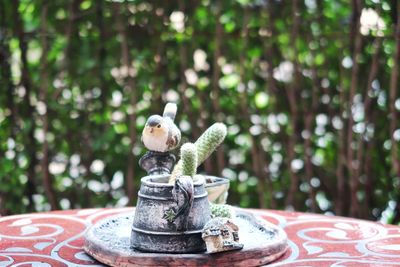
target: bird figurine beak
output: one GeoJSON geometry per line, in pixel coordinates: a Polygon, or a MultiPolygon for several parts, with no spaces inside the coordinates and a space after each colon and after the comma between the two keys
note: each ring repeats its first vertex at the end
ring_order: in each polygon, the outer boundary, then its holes
{"type": "Polygon", "coordinates": [[[154,132],[154,128],[152,127],[150,127],[150,133],[153,133],[154,132]]]}

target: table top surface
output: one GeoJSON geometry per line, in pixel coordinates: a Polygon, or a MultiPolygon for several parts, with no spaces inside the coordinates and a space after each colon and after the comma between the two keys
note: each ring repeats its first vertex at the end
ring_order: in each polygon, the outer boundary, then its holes
{"type": "MultiPolygon", "coordinates": [[[[270,222],[283,228],[288,236],[289,249],[284,256],[268,266],[330,266],[334,267],[351,266],[400,266],[400,227],[372,222],[341,217],[270,210],[248,210],[270,222]]],[[[134,208],[121,208],[119,209],[91,209],[60,211],[0,217],[0,266],[104,266],[85,253],[82,248],[84,242],[83,237],[86,230],[100,219],[120,213],[132,212],[134,208]]]]}

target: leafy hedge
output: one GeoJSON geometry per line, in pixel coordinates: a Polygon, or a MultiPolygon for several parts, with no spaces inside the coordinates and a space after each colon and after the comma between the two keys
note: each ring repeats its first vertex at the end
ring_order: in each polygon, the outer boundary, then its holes
{"type": "Polygon", "coordinates": [[[165,101],[176,101],[179,107],[178,122],[185,139],[193,141],[214,121],[224,121],[228,126],[228,135],[225,143],[201,169],[207,173],[229,177],[232,181],[229,202],[244,207],[257,207],[320,212],[399,222],[399,193],[400,177],[398,113],[400,106],[399,91],[399,2],[386,0],[379,1],[309,0],[304,1],[252,0],[220,1],[198,0],[182,1],[114,1],[72,0],[68,1],[14,0],[0,2],[0,85],[0,213],[7,214],[54,209],[134,205],[140,177],[144,175],[137,163],[144,150],[139,140],[147,115],[161,112],[165,101]]]}

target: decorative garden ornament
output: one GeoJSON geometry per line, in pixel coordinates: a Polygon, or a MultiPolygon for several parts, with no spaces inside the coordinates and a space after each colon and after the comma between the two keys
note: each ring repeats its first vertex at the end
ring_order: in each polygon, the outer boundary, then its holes
{"type": "Polygon", "coordinates": [[[238,225],[234,224],[232,220],[227,218],[217,217],[218,218],[211,219],[205,226],[202,233],[202,237],[206,244],[208,253],[214,253],[226,251],[242,249],[244,244],[239,243],[239,236],[238,234],[239,230],[238,225]]]}
{"type": "Polygon", "coordinates": [[[136,266],[168,264],[172,266],[193,265],[207,265],[218,266],[221,261],[230,265],[232,260],[244,266],[267,263],[283,254],[287,247],[286,236],[282,230],[269,226],[265,227],[252,217],[243,213],[238,214],[231,206],[225,204],[230,179],[196,174],[197,168],[223,141],[227,133],[227,127],[222,123],[215,123],[203,133],[195,143],[186,143],[180,147],[180,161],[175,165],[175,157],[170,151],[178,146],[180,141],[180,131],[173,122],[177,110],[176,105],[168,103],[165,108],[163,116],[153,115],[149,118],[143,131],[142,142],[149,151],[140,159],[139,164],[149,175],[142,178],[135,211],[133,215],[115,217],[95,224],[86,234],[85,249],[89,254],[112,266],[124,266],[132,264],[136,266]],[[202,253],[192,254],[196,252],[205,252],[212,253],[242,249],[243,250],[228,254],[226,261],[221,257],[215,257],[202,253]],[[239,228],[242,241],[245,245],[239,243],[239,228]],[[207,198],[210,191],[210,199],[207,198]]]}
{"type": "Polygon", "coordinates": [[[177,105],[173,103],[167,103],[164,109],[163,116],[157,115],[153,115],[149,117],[146,123],[143,131],[141,140],[145,147],[151,151],[160,152],[166,152],[170,151],[174,149],[179,145],[181,138],[181,133],[179,129],[175,124],[174,121],[177,111],[177,105]]]}
{"type": "Polygon", "coordinates": [[[158,176],[153,175],[141,178],[141,187],[138,196],[138,200],[132,227],[131,244],[134,248],[145,251],[156,252],[186,253],[191,252],[199,252],[205,250],[205,245],[201,237],[202,230],[205,224],[210,220],[211,216],[207,193],[204,187],[204,180],[193,182],[191,178],[187,176],[182,176],[178,177],[174,186],[168,183],[169,175],[158,176]]]}
{"type": "Polygon", "coordinates": [[[153,115],[148,118],[143,131],[142,134],[141,140],[145,147],[150,150],[139,160],[139,165],[146,171],[148,175],[159,175],[172,173],[171,171],[176,161],[175,156],[169,152],[174,149],[179,145],[181,138],[181,133],[179,129],[175,124],[174,121],[177,111],[177,106],[173,103],[167,103],[164,109],[163,116],[157,115],[153,115]]]}

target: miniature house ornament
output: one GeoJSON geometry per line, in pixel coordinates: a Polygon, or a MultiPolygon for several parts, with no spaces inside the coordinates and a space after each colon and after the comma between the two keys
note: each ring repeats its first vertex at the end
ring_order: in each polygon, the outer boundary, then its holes
{"type": "Polygon", "coordinates": [[[207,222],[203,229],[202,237],[206,244],[208,254],[209,253],[214,253],[242,249],[244,245],[239,242],[239,234],[238,236],[239,229],[237,225],[233,223],[232,219],[217,217],[207,222]]]}
{"type": "Polygon", "coordinates": [[[153,115],[148,118],[142,133],[141,141],[149,151],[140,159],[139,164],[149,175],[153,175],[170,174],[176,160],[174,155],[169,152],[177,147],[178,147],[181,139],[181,133],[179,129],[175,124],[174,121],[177,111],[177,105],[174,103],[167,103],[164,109],[163,116],[157,115],[153,115]]]}

